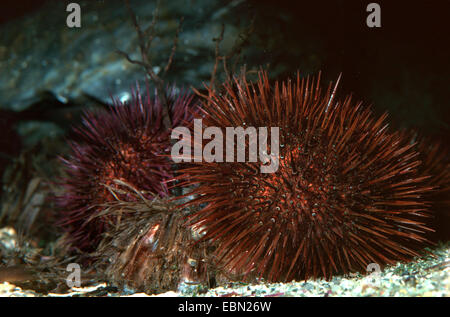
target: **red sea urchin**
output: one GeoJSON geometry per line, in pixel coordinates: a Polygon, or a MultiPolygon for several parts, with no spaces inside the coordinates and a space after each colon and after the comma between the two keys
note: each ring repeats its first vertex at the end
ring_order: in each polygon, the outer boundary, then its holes
{"type": "Polygon", "coordinates": [[[429,185],[434,187],[433,191],[427,194],[427,198],[431,203],[430,210],[434,211],[431,223],[436,232],[430,234],[430,239],[434,241],[446,241],[450,240],[450,150],[445,143],[421,137],[413,137],[412,140],[418,139],[418,150],[420,153],[419,159],[423,162],[419,170],[422,174],[431,176],[427,182],[429,185]]]}
{"type": "Polygon", "coordinates": [[[190,194],[196,197],[186,204],[202,207],[190,216],[188,223],[205,234],[201,240],[218,242],[217,257],[219,264],[230,273],[241,274],[248,278],[261,277],[271,281],[284,281],[321,277],[330,278],[333,274],[365,270],[370,262],[382,265],[410,259],[418,254],[416,249],[426,243],[425,233],[429,230],[423,221],[428,215],[427,205],[422,196],[432,189],[424,181],[428,178],[417,173],[419,162],[414,147],[401,133],[389,131],[385,114],[376,119],[370,109],[352,101],[350,96],[338,102],[335,97],[336,87],[329,86],[325,92],[320,86],[320,74],[317,82],[312,78],[289,80],[272,88],[264,72],[256,84],[248,83],[245,78],[224,84],[224,95],[211,90],[204,104],[203,126],[230,127],[280,127],[279,171],[271,174],[260,174],[261,162],[226,162],[192,162],[175,178],[183,181],[178,186],[197,185],[190,194]]]}
{"type": "MultiPolygon", "coordinates": [[[[107,223],[107,219],[91,217],[101,210],[99,206],[115,199],[126,200],[133,198],[120,193],[120,181],[138,190],[146,199],[158,195],[164,198],[169,193],[164,181],[172,176],[171,161],[166,157],[170,150],[170,133],[163,125],[162,106],[158,98],[151,99],[147,88],[147,97],[142,97],[138,88],[126,104],[116,100],[110,110],[96,113],[89,112],[85,115],[82,126],[74,131],[79,141],[71,143],[72,153],[69,159],[64,159],[67,175],[61,183],[64,188],[64,194],[56,198],[61,213],[59,224],[66,231],[72,246],[84,251],[94,250],[107,223]]],[[[169,112],[173,126],[181,125],[191,116],[188,108],[192,102],[192,96],[186,95],[176,96],[172,89],[169,98],[169,112]]]]}

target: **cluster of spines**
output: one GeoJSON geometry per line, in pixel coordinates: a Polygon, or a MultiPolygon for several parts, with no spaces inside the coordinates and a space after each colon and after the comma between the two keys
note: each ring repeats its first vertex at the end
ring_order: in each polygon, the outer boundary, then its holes
{"type": "MultiPolygon", "coordinates": [[[[93,251],[101,238],[101,234],[106,230],[111,219],[96,216],[104,204],[116,200],[127,201],[134,198],[120,192],[121,183],[137,189],[148,199],[158,196],[165,197],[170,194],[165,181],[173,176],[172,163],[167,157],[170,152],[170,129],[163,127],[163,105],[158,97],[151,98],[147,85],[146,97],[142,96],[139,87],[132,94],[131,99],[125,103],[115,100],[108,111],[86,112],[81,127],[75,129],[76,141],[70,143],[72,152],[68,159],[62,159],[66,167],[66,177],[60,182],[64,188],[64,194],[56,198],[60,212],[58,225],[67,233],[72,246],[84,251],[93,251]]],[[[175,94],[175,88],[168,90],[169,112],[173,126],[187,124],[191,115],[189,109],[192,105],[193,97],[187,94],[175,94]]]]}
{"type": "MultiPolygon", "coordinates": [[[[121,194],[117,184],[127,184],[138,189],[145,198],[168,195],[170,191],[165,184],[167,179],[172,179],[178,188],[195,188],[184,196],[195,197],[184,206],[196,206],[187,223],[203,237],[199,241],[218,245],[216,252],[217,264],[226,272],[249,278],[262,277],[272,281],[282,281],[322,277],[331,278],[334,274],[365,270],[370,263],[389,264],[409,260],[419,254],[418,250],[428,243],[427,234],[430,230],[430,207],[449,205],[441,198],[449,193],[449,165],[439,145],[428,148],[425,143],[406,133],[391,131],[386,121],[387,113],[376,118],[369,108],[353,101],[351,95],[339,100],[336,95],[338,84],[330,83],[324,91],[320,84],[320,77],[290,80],[271,86],[266,73],[260,73],[259,82],[249,84],[244,77],[223,84],[222,94],[210,89],[203,104],[202,117],[204,126],[227,127],[280,127],[279,170],[272,174],[260,174],[261,162],[219,163],[196,162],[187,164],[178,177],[173,177],[169,156],[171,131],[163,128],[161,105],[157,99],[142,99],[138,88],[130,103],[124,104],[117,101],[109,113],[87,114],[82,128],[76,131],[83,142],[72,143],[73,156],[66,161],[68,176],[65,181],[66,194],[58,199],[63,210],[61,225],[69,231],[73,245],[85,250],[96,245],[110,220],[92,221],[92,214],[104,204],[113,199],[126,201],[133,198],[121,194]]],[[[192,112],[188,109],[193,97],[183,96],[169,100],[173,127],[183,125],[191,127],[192,112]]]]}
{"type": "Polygon", "coordinates": [[[400,133],[389,130],[385,114],[376,119],[369,109],[347,97],[336,101],[336,86],[330,84],[324,94],[318,80],[297,77],[296,82],[275,83],[273,90],[263,72],[257,84],[250,84],[243,78],[224,85],[224,95],[210,90],[208,99],[203,105],[205,116],[203,120],[205,126],[232,127],[280,127],[280,167],[274,174],[258,174],[260,163],[192,163],[177,179],[184,180],[179,186],[199,185],[189,194],[197,197],[186,204],[204,206],[190,217],[190,224],[204,232],[203,240],[219,241],[218,260],[226,270],[249,276],[257,276],[276,281],[323,276],[329,278],[334,274],[363,270],[371,263],[386,264],[409,259],[417,255],[416,249],[427,241],[423,235],[429,230],[424,221],[428,216],[428,204],[423,196],[433,188],[425,183],[428,176],[417,173],[420,163],[415,147],[400,133]]]}

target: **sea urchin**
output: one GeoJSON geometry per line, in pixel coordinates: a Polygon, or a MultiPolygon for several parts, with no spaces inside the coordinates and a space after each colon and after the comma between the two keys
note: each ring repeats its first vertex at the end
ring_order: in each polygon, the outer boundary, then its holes
{"type": "Polygon", "coordinates": [[[189,224],[204,234],[202,239],[218,242],[217,261],[229,272],[251,277],[262,277],[271,281],[283,281],[321,277],[330,278],[333,274],[365,270],[370,263],[382,265],[410,259],[418,254],[417,247],[426,243],[425,233],[429,230],[423,221],[428,215],[427,204],[422,197],[432,189],[424,182],[427,177],[416,174],[419,163],[414,146],[401,133],[390,131],[386,122],[387,113],[377,118],[369,108],[354,102],[350,96],[339,101],[335,95],[337,84],[324,90],[320,87],[320,74],[317,80],[310,78],[289,80],[271,87],[266,73],[262,72],[256,84],[248,83],[244,77],[224,84],[222,93],[211,90],[203,103],[204,112],[203,125],[221,128],[224,132],[226,127],[280,127],[279,170],[274,173],[260,174],[260,162],[190,162],[176,179],[181,180],[179,186],[196,185],[190,194],[196,197],[186,204],[202,207],[188,218],[189,224]]]}
{"type": "MultiPolygon", "coordinates": [[[[67,232],[72,246],[84,251],[94,250],[108,221],[102,217],[93,218],[101,205],[116,199],[125,200],[134,199],[128,195],[120,194],[120,184],[125,184],[139,190],[144,197],[148,198],[158,196],[165,197],[169,193],[164,181],[172,176],[171,162],[167,157],[170,150],[170,132],[163,127],[162,106],[159,98],[151,98],[147,88],[147,97],[140,96],[139,86],[129,102],[114,101],[114,105],[107,111],[95,113],[89,112],[85,115],[82,127],[75,130],[78,140],[71,143],[72,153],[69,159],[64,159],[67,175],[61,183],[64,189],[64,194],[56,198],[61,212],[59,224],[67,232]]],[[[183,125],[190,115],[188,108],[192,101],[192,96],[186,95],[175,96],[174,90],[169,90],[169,112],[173,126],[183,125]]]]}

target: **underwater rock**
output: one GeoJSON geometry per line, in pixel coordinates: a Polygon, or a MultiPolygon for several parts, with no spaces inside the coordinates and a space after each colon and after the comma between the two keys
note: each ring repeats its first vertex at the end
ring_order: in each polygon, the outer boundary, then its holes
{"type": "MultiPolygon", "coordinates": [[[[124,98],[130,87],[135,85],[137,79],[144,79],[141,66],[129,63],[122,55],[115,53],[119,50],[129,53],[132,58],[138,56],[137,35],[122,1],[80,1],[82,24],[80,28],[70,28],[66,26],[66,8],[64,2],[51,1],[43,8],[20,19],[10,21],[0,27],[5,31],[0,33],[0,71],[9,75],[0,77],[1,108],[22,110],[35,101],[39,91],[48,90],[62,98],[73,99],[85,94],[92,96],[106,102],[110,102],[110,96],[124,98]]],[[[151,55],[154,65],[165,65],[172,48],[174,35],[180,18],[185,20],[174,59],[173,70],[167,74],[167,81],[188,86],[201,86],[202,82],[209,80],[214,61],[213,40],[220,32],[222,19],[236,4],[228,6],[222,1],[196,1],[194,5],[188,0],[173,2],[161,1],[156,36],[152,42],[151,55]]],[[[151,23],[156,1],[130,1],[143,27],[147,27],[151,23]]],[[[221,48],[226,51],[232,46],[239,30],[231,25],[227,29],[227,37],[221,44],[221,48]]],[[[157,74],[163,67],[154,66],[157,74]]]]}

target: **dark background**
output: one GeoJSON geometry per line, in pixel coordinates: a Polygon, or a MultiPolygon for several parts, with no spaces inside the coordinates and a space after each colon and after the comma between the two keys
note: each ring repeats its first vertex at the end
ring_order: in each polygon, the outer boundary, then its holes
{"type": "Polygon", "coordinates": [[[395,125],[402,127],[413,127],[419,129],[424,133],[442,137],[449,136],[450,116],[450,106],[448,100],[450,73],[449,17],[450,1],[272,1],[265,0],[251,2],[256,9],[274,14],[258,21],[267,27],[259,26],[269,32],[279,34],[279,51],[273,53],[276,60],[281,60],[293,66],[300,60],[312,59],[307,55],[312,53],[318,61],[314,67],[325,72],[325,76],[335,79],[336,74],[343,72],[342,89],[345,93],[354,92],[357,98],[373,103],[378,111],[389,110],[395,125]],[[375,2],[381,5],[381,28],[370,28],[366,26],[367,3],[375,2]]]}

